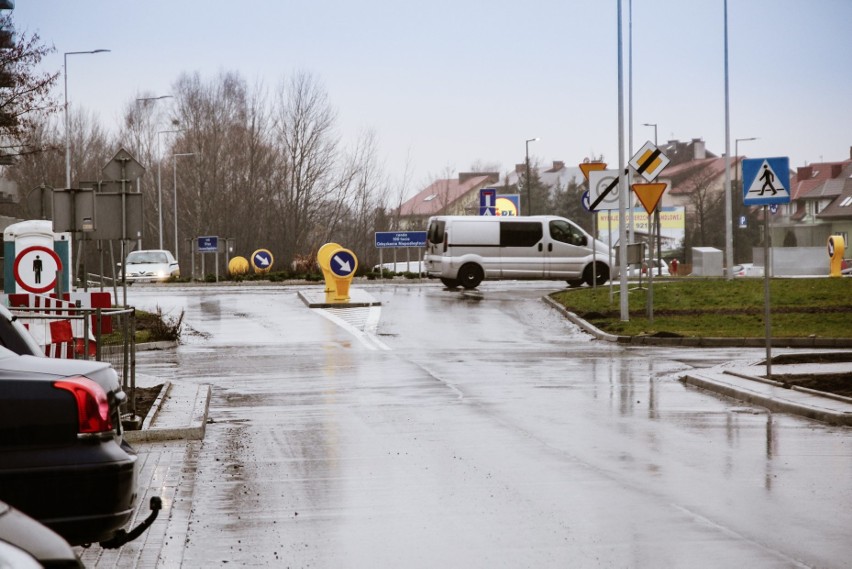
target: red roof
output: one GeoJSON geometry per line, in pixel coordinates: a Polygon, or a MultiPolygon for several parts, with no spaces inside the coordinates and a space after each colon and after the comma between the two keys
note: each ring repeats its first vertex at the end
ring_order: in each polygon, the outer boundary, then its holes
{"type": "Polygon", "coordinates": [[[416,216],[426,216],[439,214],[445,208],[459,199],[469,192],[486,184],[493,178],[486,174],[467,178],[461,183],[458,178],[442,179],[436,181],[400,206],[400,213],[401,217],[416,216]]]}

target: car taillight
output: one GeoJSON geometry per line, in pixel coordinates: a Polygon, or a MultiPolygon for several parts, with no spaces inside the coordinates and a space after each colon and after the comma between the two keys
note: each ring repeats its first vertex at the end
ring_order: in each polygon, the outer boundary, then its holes
{"type": "Polygon", "coordinates": [[[55,382],[54,387],[68,391],[76,398],[78,417],[78,433],[98,433],[114,430],[110,415],[109,405],[106,394],[99,384],[88,378],[81,376],[55,382]]]}

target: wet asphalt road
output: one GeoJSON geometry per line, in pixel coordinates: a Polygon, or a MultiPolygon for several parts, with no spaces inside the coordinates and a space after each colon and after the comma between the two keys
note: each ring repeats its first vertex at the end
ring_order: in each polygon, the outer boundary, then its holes
{"type": "Polygon", "coordinates": [[[210,420],[197,462],[192,512],[182,566],[378,567],[848,567],[852,558],[852,442],[849,430],[745,406],[680,384],[678,370],[762,358],[762,349],[686,350],[624,347],[591,340],[539,299],[548,289],[516,283],[486,283],[478,300],[433,285],[362,286],[384,306],[333,312],[307,308],[297,295],[298,287],[132,287],[128,300],[137,307],[185,315],[184,343],[174,352],[139,353],[139,370],[169,379],[213,384],[210,420]]]}

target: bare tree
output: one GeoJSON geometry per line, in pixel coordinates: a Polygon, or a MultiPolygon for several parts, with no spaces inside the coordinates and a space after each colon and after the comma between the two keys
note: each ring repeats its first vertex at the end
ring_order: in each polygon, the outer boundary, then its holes
{"type": "MultiPolygon", "coordinates": [[[[35,69],[46,55],[56,50],[52,47],[47,47],[41,43],[40,37],[36,34],[29,35],[22,33],[19,40],[9,48],[0,50],[0,153],[7,155],[18,155],[42,151],[42,147],[28,145],[37,141],[40,137],[30,135],[32,130],[40,127],[40,118],[55,112],[61,107],[51,96],[51,90],[60,72],[51,72],[36,73],[35,69]]],[[[0,28],[12,28],[11,12],[0,18],[0,28]]]]}
{"type": "Polygon", "coordinates": [[[724,195],[713,182],[719,177],[713,171],[703,170],[692,177],[693,190],[689,194],[689,210],[687,216],[692,225],[691,236],[691,246],[713,246],[718,247],[724,244],[724,232],[719,232],[718,228],[724,226],[724,195]]]}
{"type": "Polygon", "coordinates": [[[274,126],[277,145],[283,160],[282,169],[283,184],[277,190],[275,199],[282,223],[277,232],[283,243],[283,254],[289,259],[296,253],[305,253],[316,249],[324,234],[322,221],[330,212],[334,215],[342,198],[334,177],[338,140],[334,131],[336,115],[331,106],[326,91],[314,76],[306,72],[298,72],[283,84],[278,92],[274,126]]]}

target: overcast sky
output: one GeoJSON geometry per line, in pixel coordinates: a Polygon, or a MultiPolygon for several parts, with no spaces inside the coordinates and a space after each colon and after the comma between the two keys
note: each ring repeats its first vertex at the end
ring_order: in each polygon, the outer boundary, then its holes
{"type": "MultiPolygon", "coordinates": [[[[501,173],[524,161],[525,139],[542,138],[530,144],[530,155],[545,163],[559,159],[573,166],[594,153],[618,165],[617,0],[433,0],[415,3],[396,0],[203,0],[17,0],[13,16],[18,31],[36,32],[57,51],[43,61],[46,69],[61,70],[64,52],[110,49],[111,53],[68,56],[68,95],[71,105],[97,111],[105,128],[116,129],[122,107],[141,93],[165,95],[182,72],[197,72],[207,81],[224,71],[237,71],[251,84],[260,81],[272,89],[293,71],[309,71],[322,81],[338,114],[340,134],[349,141],[365,128],[375,130],[388,173],[398,180],[410,159],[412,193],[448,170],[465,171],[476,161],[499,164],[501,173]]],[[[750,157],[789,156],[791,166],[849,158],[852,135],[852,0],[728,0],[731,153],[737,138],[759,137],[758,141],[740,142],[739,152],[750,157]]],[[[657,123],[659,140],[702,138],[712,153],[725,152],[724,0],[634,0],[632,4],[633,114],[633,150],[654,137],[654,129],[642,123],[657,123]]],[[[628,0],[624,0],[625,114],[628,110],[628,0]]]]}

